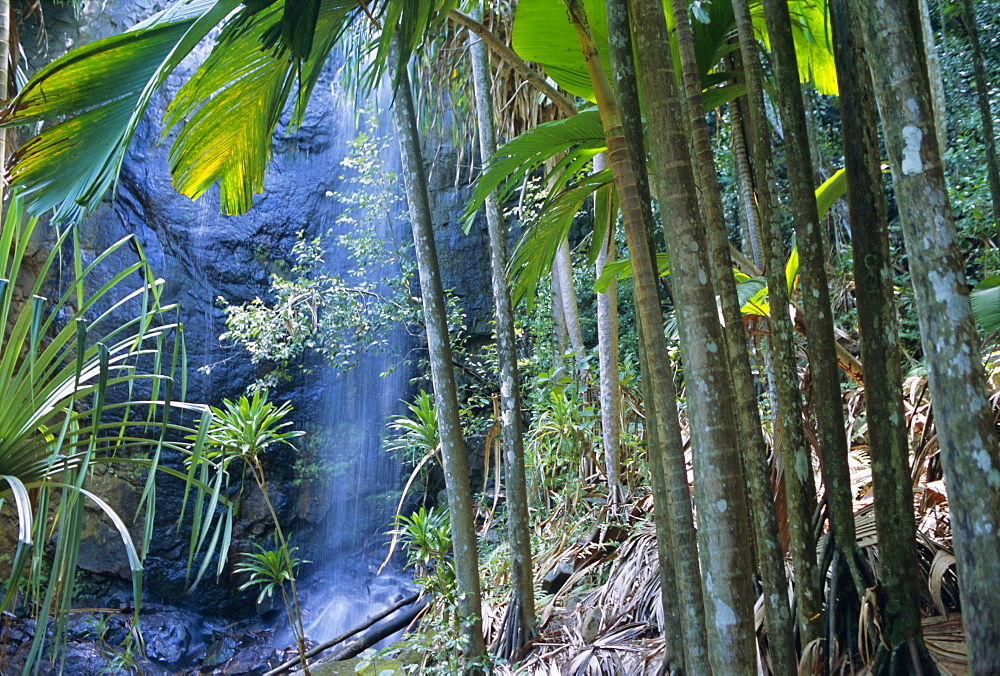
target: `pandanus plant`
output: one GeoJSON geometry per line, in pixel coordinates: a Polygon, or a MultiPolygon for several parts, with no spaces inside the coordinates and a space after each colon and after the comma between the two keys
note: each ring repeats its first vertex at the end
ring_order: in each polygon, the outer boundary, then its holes
{"type": "MultiPolygon", "coordinates": [[[[162,280],[155,278],[137,241],[131,235],[123,238],[85,264],[77,233],[72,229],[57,231],[51,251],[39,267],[25,265],[38,221],[24,221],[20,200],[13,198],[0,231],[0,411],[0,502],[12,497],[18,521],[18,540],[0,611],[23,599],[41,620],[54,618],[51,655],[57,654],[64,641],[68,610],[72,602],[87,501],[98,507],[120,536],[131,569],[136,621],[139,613],[144,561],[153,535],[157,475],[164,472],[181,478],[200,492],[211,492],[206,482],[160,463],[164,449],[186,450],[174,441],[185,433],[184,416],[200,415],[207,424],[206,408],[183,403],[184,378],[176,379],[183,355],[182,334],[175,320],[176,306],[162,304],[162,280]],[[136,519],[143,515],[137,543],[122,516],[87,483],[97,465],[115,464],[146,471],[136,519]],[[134,261],[106,280],[101,275],[113,259],[132,251],[134,261]],[[54,284],[67,246],[72,271],[69,284],[54,284]],[[49,288],[57,289],[50,298],[42,294],[49,288]]],[[[38,630],[24,667],[26,673],[39,670],[47,633],[38,630]]]]}

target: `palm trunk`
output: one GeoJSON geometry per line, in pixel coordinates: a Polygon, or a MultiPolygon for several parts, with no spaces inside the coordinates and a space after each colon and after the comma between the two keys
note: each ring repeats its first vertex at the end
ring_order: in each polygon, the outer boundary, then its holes
{"type": "Polygon", "coordinates": [[[553,357],[553,376],[556,381],[565,374],[565,356],[568,346],[568,336],[563,308],[562,291],[560,281],[560,277],[555,268],[557,264],[555,258],[550,276],[551,290],[551,308],[555,349],[553,357]]]}
{"type": "MultiPolygon", "coordinates": [[[[634,164],[627,143],[619,112],[590,34],[586,16],[579,0],[565,0],[577,33],[595,91],[607,141],[607,155],[613,170],[632,261],[636,307],[645,353],[643,378],[649,381],[655,415],[651,424],[656,426],[656,443],[649,446],[649,463],[654,489],[659,485],[665,489],[670,535],[671,551],[661,554],[661,560],[674,559],[678,600],[681,605],[685,663],[688,673],[708,673],[709,668],[705,638],[704,606],[683,446],[681,440],[672,370],[663,330],[663,322],[652,252],[647,237],[647,219],[643,212],[649,209],[649,200],[640,195],[634,164]]],[[[665,500],[657,499],[655,504],[662,504],[665,500]]]]}
{"type": "Polygon", "coordinates": [[[856,539],[842,399],[831,308],[825,268],[823,240],[817,212],[813,175],[809,154],[806,123],[788,6],[783,0],[764,0],[763,4],[772,50],[786,153],[793,217],[801,263],[799,272],[802,288],[803,321],[806,331],[818,432],[822,474],[832,537],[844,563],[850,572],[860,599],[868,585],[861,570],[861,561],[856,539]]]}
{"type": "MultiPolygon", "coordinates": [[[[397,85],[393,107],[393,118],[400,145],[404,182],[408,202],[420,283],[431,373],[435,396],[456,569],[459,622],[463,655],[470,660],[486,654],[481,621],[481,598],[475,524],[466,454],[462,434],[447,326],[447,314],[439,269],[423,161],[408,75],[404,68],[389,75],[397,85]]],[[[395,55],[390,55],[390,64],[396,64],[395,55]]]]}
{"type": "Polygon", "coordinates": [[[784,273],[784,248],[781,230],[777,217],[777,202],[770,130],[766,115],[763,91],[763,76],[748,0],[733,0],[747,88],[744,127],[750,146],[754,187],[759,192],[756,202],[763,238],[763,255],[771,309],[769,320],[770,338],[768,343],[773,366],[773,382],[777,406],[775,417],[774,445],[784,464],[784,479],[788,505],[788,520],[791,554],[796,583],[794,588],[801,645],[806,645],[820,636],[822,611],[812,520],[816,499],[811,459],[805,440],[792,323],[787,309],[789,304],[784,273]]]}
{"type": "Polygon", "coordinates": [[[907,6],[900,0],[886,0],[877,7],[861,2],[850,5],[862,18],[875,89],[908,256],[944,472],[947,482],[964,622],[972,674],[1000,674],[1000,599],[995,591],[1000,572],[1000,467],[992,413],[986,397],[984,373],[978,354],[979,342],[969,304],[962,255],[959,249],[935,131],[930,91],[912,30],[906,18],[907,6]]]}
{"type": "MultiPolygon", "coordinates": [[[[613,279],[605,292],[597,294],[597,316],[600,402],[602,435],[605,468],[608,484],[609,504],[618,505],[623,497],[620,473],[621,421],[622,400],[619,367],[619,330],[617,306],[617,285],[613,279]]],[[[606,228],[606,235],[601,244],[596,261],[596,274],[600,275],[605,265],[615,260],[614,227],[615,214],[611,212],[606,228]]],[[[594,172],[606,169],[606,156],[602,153],[594,158],[594,172]]]]}
{"type": "MultiPolygon", "coordinates": [[[[574,286],[569,243],[568,238],[564,238],[557,249],[553,263],[553,274],[558,276],[563,315],[569,344],[574,353],[574,363],[578,368],[586,356],[582,336],[578,304],[574,286]]],[[[580,371],[577,367],[574,381],[580,377],[580,371]]]]}
{"type": "Polygon", "coordinates": [[[998,160],[997,147],[990,101],[990,90],[984,66],[984,62],[975,7],[972,0],[962,0],[962,21],[966,28],[971,48],[971,56],[976,87],[976,96],[981,118],[982,135],[992,202],[995,227],[1000,231],[1000,164],[998,160]]]}
{"type": "MultiPolygon", "coordinates": [[[[650,137],[658,140],[651,148],[655,191],[661,204],[684,367],[695,473],[695,496],[698,509],[698,544],[706,596],[706,624],[711,665],[714,673],[749,673],[754,670],[756,653],[751,582],[752,560],[746,529],[746,489],[738,450],[736,426],[731,416],[719,416],[719,411],[732,409],[734,401],[729,379],[725,339],[718,317],[707,236],[698,211],[697,193],[674,74],[662,5],[658,0],[632,2],[632,27],[642,86],[646,96],[646,116],[650,137]]],[[[624,15],[625,0],[608,0],[609,16],[616,5],[624,15]]]]}
{"type": "Polygon", "coordinates": [[[919,13],[919,26],[922,39],[927,74],[929,82],[934,113],[936,134],[938,142],[939,152],[943,156],[947,148],[947,117],[944,84],[930,17],[928,0],[917,0],[916,7],[919,13]]]}
{"type": "MultiPolygon", "coordinates": [[[[535,613],[530,536],[531,526],[529,518],[525,472],[521,401],[513,313],[506,275],[507,259],[507,234],[500,207],[494,195],[489,195],[485,204],[489,235],[492,284],[495,307],[497,346],[500,377],[501,434],[505,460],[505,484],[507,496],[513,602],[508,608],[516,608],[518,624],[514,642],[503,646],[498,655],[509,660],[519,653],[523,645],[534,633],[535,613]]],[[[471,36],[470,40],[481,158],[484,166],[496,150],[495,130],[492,116],[493,106],[489,83],[489,65],[485,47],[479,38],[471,36]]]]}
{"type": "Polygon", "coordinates": [[[902,399],[901,364],[889,248],[888,229],[871,77],[857,19],[849,11],[844,0],[836,0],[830,4],[834,36],[844,139],[852,139],[844,148],[848,188],[847,198],[852,229],[853,266],[863,362],[866,372],[876,375],[866,380],[865,397],[875,500],[875,516],[879,544],[880,578],[886,601],[882,608],[884,633],[893,652],[906,650],[905,659],[910,659],[909,644],[922,649],[918,582],[920,578],[915,547],[916,531],[910,478],[909,451],[902,399]]]}
{"type": "MultiPolygon", "coordinates": [[[[697,648],[693,657],[702,660],[702,664],[707,666],[707,655],[703,627],[684,627],[684,623],[700,610],[700,603],[691,609],[690,604],[682,607],[681,590],[685,585],[678,586],[678,575],[682,575],[682,560],[675,555],[673,534],[675,527],[669,507],[671,498],[664,471],[656,471],[652,468],[656,462],[663,466],[664,453],[657,423],[656,394],[653,389],[642,326],[641,322],[637,326],[639,355],[642,372],[642,387],[647,435],[647,454],[650,467],[650,481],[654,499],[654,519],[656,534],[665,644],[664,663],[665,673],[685,673],[685,661],[692,652],[686,640],[697,632],[697,648]]],[[[692,530],[690,541],[694,545],[694,535],[692,530]]],[[[697,580],[697,569],[691,579],[697,580]]]]}
{"type": "Polygon", "coordinates": [[[767,456],[749,358],[749,341],[742,320],[733,273],[719,184],[705,116],[701,85],[695,52],[694,36],[689,23],[687,3],[682,0],[672,0],[675,31],[682,70],[687,115],[691,133],[699,199],[712,254],[713,278],[720,298],[726,327],[724,334],[728,369],[732,381],[736,406],[735,417],[751,500],[756,549],[766,610],[765,617],[772,659],[776,673],[793,673],[797,665],[792,616],[787,596],[788,582],[784,567],[784,553],[779,543],[777,521],[767,456]]]}
{"type": "Polygon", "coordinates": [[[760,269],[764,269],[763,250],[760,233],[760,221],[755,204],[756,200],[743,125],[744,114],[742,110],[746,103],[745,99],[738,99],[730,104],[730,115],[733,161],[739,197],[739,211],[745,245],[750,252],[754,264],[760,269]]]}

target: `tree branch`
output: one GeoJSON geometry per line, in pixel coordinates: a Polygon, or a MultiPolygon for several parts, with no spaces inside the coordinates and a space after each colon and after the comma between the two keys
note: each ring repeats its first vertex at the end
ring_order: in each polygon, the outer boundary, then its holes
{"type": "Polygon", "coordinates": [[[469,16],[457,10],[453,9],[448,12],[448,17],[461,26],[466,28],[480,38],[519,75],[523,77],[542,93],[546,95],[565,115],[570,116],[577,114],[577,106],[570,98],[560,92],[535,71],[509,47],[481,23],[469,16]]]}

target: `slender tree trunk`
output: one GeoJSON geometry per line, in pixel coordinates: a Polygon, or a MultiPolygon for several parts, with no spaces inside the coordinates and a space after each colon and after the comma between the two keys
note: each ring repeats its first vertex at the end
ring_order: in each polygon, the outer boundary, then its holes
{"type": "Polygon", "coordinates": [[[939,150],[942,158],[947,148],[947,117],[945,93],[942,74],[930,18],[928,0],[917,0],[916,7],[919,13],[919,26],[922,39],[924,56],[926,61],[926,69],[930,87],[935,120],[935,127],[939,150]]]}
{"type": "Polygon", "coordinates": [[[907,251],[945,476],[947,483],[965,631],[972,674],[1000,674],[1000,597],[995,593],[1000,571],[1000,465],[992,415],[986,396],[984,372],[978,354],[979,342],[970,308],[966,282],[935,132],[930,91],[903,0],[885,0],[876,7],[864,2],[850,3],[862,18],[874,84],[907,251]]]}
{"type": "Polygon", "coordinates": [[[865,397],[875,500],[875,515],[879,546],[880,578],[886,601],[883,605],[883,631],[893,652],[905,650],[904,659],[910,661],[909,645],[922,649],[918,582],[920,578],[915,545],[916,531],[910,478],[909,451],[902,399],[902,375],[889,248],[888,229],[872,84],[859,23],[844,0],[830,2],[843,129],[845,164],[848,183],[847,198],[852,229],[853,266],[863,362],[866,372],[874,375],[866,380],[865,397]]]}
{"type": "Polygon", "coordinates": [[[1000,232],[1000,165],[998,161],[997,146],[991,109],[989,84],[986,76],[975,8],[972,0],[962,0],[962,19],[967,31],[970,44],[974,77],[976,85],[976,94],[981,120],[982,133],[994,218],[994,225],[1000,232]]]}
{"type": "MultiPolygon", "coordinates": [[[[389,76],[398,83],[393,104],[393,119],[400,145],[404,181],[413,233],[435,399],[451,525],[457,583],[458,611],[463,655],[473,660],[485,654],[481,620],[481,597],[473,504],[464,442],[460,424],[451,350],[447,329],[447,314],[437,257],[426,179],[408,74],[404,69],[389,76]]],[[[396,58],[391,54],[389,61],[395,71],[396,58]]]]}
{"type": "Polygon", "coordinates": [[[677,414],[673,375],[665,338],[652,250],[649,245],[646,223],[650,222],[644,214],[649,207],[649,199],[640,194],[635,165],[629,150],[618,109],[591,36],[585,12],[579,0],[566,0],[570,18],[576,30],[595,91],[607,141],[607,155],[613,171],[632,261],[636,306],[646,358],[643,378],[650,381],[655,417],[650,422],[657,427],[655,438],[660,442],[649,447],[649,463],[654,489],[662,481],[654,474],[659,472],[667,495],[671,551],[660,559],[674,559],[678,600],[681,605],[685,666],[689,673],[709,673],[705,634],[704,605],[686,467],[677,414]]]}
{"type": "MultiPolygon", "coordinates": [[[[648,461],[651,467],[650,479],[654,500],[654,520],[656,532],[661,599],[664,622],[665,653],[664,664],[666,673],[685,673],[685,654],[690,652],[685,643],[685,638],[694,632],[691,628],[682,628],[684,622],[692,616],[694,610],[682,605],[677,578],[682,573],[679,567],[682,563],[674,553],[674,539],[671,535],[675,529],[669,507],[671,498],[664,471],[652,471],[653,462],[663,465],[664,452],[657,423],[656,394],[653,390],[641,321],[637,326],[640,365],[643,373],[642,382],[648,461]]],[[[700,633],[700,658],[707,665],[703,626],[697,629],[700,633]]],[[[694,543],[693,531],[689,542],[694,543]]]]}
{"type": "Polygon", "coordinates": [[[733,0],[747,88],[746,106],[740,106],[748,115],[743,120],[750,147],[754,185],[758,193],[756,204],[764,240],[763,255],[771,309],[768,325],[771,333],[768,343],[774,371],[773,383],[777,405],[775,416],[774,442],[776,450],[783,460],[792,561],[795,573],[795,597],[801,644],[806,645],[821,635],[822,606],[812,521],[816,498],[811,459],[805,439],[794,344],[794,329],[787,309],[789,304],[784,272],[784,246],[777,210],[770,127],[766,115],[763,91],[763,74],[752,21],[747,0],[733,0]]]}
{"type": "Polygon", "coordinates": [[[739,197],[739,211],[744,232],[744,241],[748,243],[753,262],[759,269],[765,269],[760,232],[760,221],[756,206],[756,199],[743,126],[743,109],[746,99],[738,99],[730,104],[730,114],[733,160],[739,197]]]}
{"type": "Polygon", "coordinates": [[[764,0],[763,6],[771,43],[780,108],[794,222],[801,264],[799,270],[802,292],[803,321],[806,331],[826,499],[832,537],[844,563],[850,571],[860,598],[869,584],[861,571],[861,560],[856,540],[849,467],[847,461],[847,443],[832,315],[826,276],[823,240],[818,218],[812,169],[809,154],[806,125],[788,5],[784,0],[764,0]]]}
{"type": "MultiPolygon", "coordinates": [[[[569,243],[568,238],[564,238],[556,251],[553,263],[553,274],[558,275],[563,314],[570,347],[573,351],[575,365],[579,366],[586,356],[582,336],[577,297],[575,292],[569,243]]],[[[576,378],[580,376],[578,368],[576,378]]]]}
{"type": "Polygon", "coordinates": [[[794,673],[797,664],[792,617],[787,595],[788,583],[784,566],[784,554],[779,543],[777,522],[766,449],[749,358],[749,344],[737,297],[718,177],[704,112],[701,83],[696,59],[694,37],[688,19],[687,3],[683,0],[672,0],[674,24],[682,70],[687,113],[693,145],[695,175],[701,207],[710,246],[713,275],[725,319],[724,345],[736,405],[735,418],[752,506],[753,527],[766,611],[765,617],[772,660],[777,673],[794,673]]]}
{"type": "MultiPolygon", "coordinates": [[[[510,549],[510,561],[513,602],[508,608],[516,608],[518,626],[513,644],[505,645],[500,657],[511,660],[534,634],[535,612],[530,535],[531,529],[528,508],[525,469],[520,390],[513,314],[506,274],[507,260],[507,231],[497,199],[492,194],[486,198],[485,207],[489,233],[492,286],[495,305],[497,347],[500,377],[501,434],[504,451],[510,549]]],[[[484,167],[496,150],[496,143],[488,60],[485,47],[478,37],[470,35],[472,63],[481,157],[484,167]]]]}
{"type": "Polygon", "coordinates": [[[551,290],[551,307],[555,348],[555,353],[553,357],[553,374],[556,381],[565,374],[565,354],[568,348],[568,337],[563,308],[562,291],[560,281],[560,277],[555,268],[558,263],[554,260],[550,276],[551,290]]]}
{"type": "MultiPolygon", "coordinates": [[[[608,484],[609,503],[616,506],[623,497],[620,473],[621,421],[622,400],[619,367],[619,327],[617,307],[617,285],[613,279],[605,292],[597,294],[597,328],[598,332],[599,380],[604,461],[608,484]]],[[[609,211],[605,237],[601,244],[596,261],[596,274],[600,275],[605,265],[614,261],[616,257],[614,238],[616,213],[609,211]]],[[[602,153],[594,158],[594,173],[606,169],[607,157],[602,153]]]]}
{"type": "MultiPolygon", "coordinates": [[[[666,242],[671,264],[671,282],[681,342],[696,481],[695,496],[698,507],[698,544],[706,597],[706,622],[713,673],[749,673],[754,670],[756,654],[751,583],[752,557],[747,534],[746,487],[739,454],[736,426],[732,416],[719,416],[719,411],[732,409],[734,402],[729,378],[725,339],[718,317],[708,239],[698,211],[697,193],[674,74],[662,3],[658,0],[632,2],[632,27],[641,81],[646,97],[646,118],[650,136],[660,141],[651,145],[654,184],[661,206],[666,242]]],[[[627,17],[625,0],[608,0],[609,42],[615,42],[610,21],[614,11],[627,17]]],[[[627,41],[628,23],[617,39],[627,41]]]]}

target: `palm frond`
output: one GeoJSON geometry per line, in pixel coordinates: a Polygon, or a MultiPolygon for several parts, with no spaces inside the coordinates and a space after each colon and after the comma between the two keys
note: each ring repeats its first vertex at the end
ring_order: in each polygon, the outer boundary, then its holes
{"type": "Polygon", "coordinates": [[[20,192],[28,210],[36,215],[55,208],[55,222],[71,221],[96,208],[118,178],[127,147],[151,99],[171,71],[220,22],[239,4],[238,0],[181,0],[126,32],[80,47],[48,65],[32,78],[18,96],[0,113],[0,126],[11,126],[71,117],[39,133],[12,156],[9,182],[20,192]]]}

